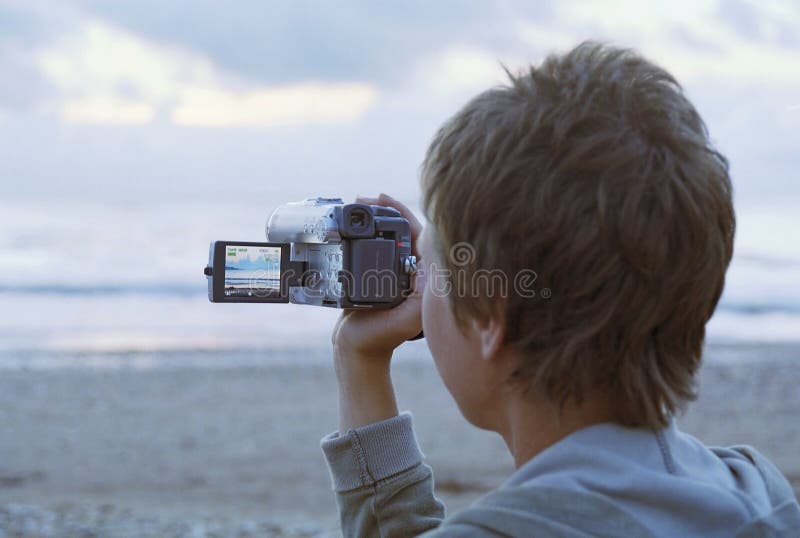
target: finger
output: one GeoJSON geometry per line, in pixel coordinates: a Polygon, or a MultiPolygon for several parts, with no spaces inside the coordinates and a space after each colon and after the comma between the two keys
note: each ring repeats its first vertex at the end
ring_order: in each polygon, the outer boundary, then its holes
{"type": "Polygon", "coordinates": [[[411,226],[412,237],[418,237],[422,230],[422,225],[410,208],[401,202],[382,192],[377,198],[375,197],[360,196],[356,197],[356,202],[395,208],[400,212],[402,216],[408,220],[411,226]]]}
{"type": "Polygon", "coordinates": [[[399,211],[402,216],[408,220],[410,228],[412,244],[412,252],[420,262],[421,256],[418,247],[419,242],[423,228],[423,226],[411,210],[403,203],[382,192],[377,198],[373,197],[359,196],[356,198],[356,202],[395,208],[399,211]]]}
{"type": "Polygon", "coordinates": [[[422,230],[423,226],[411,210],[405,204],[382,192],[377,199],[379,205],[395,208],[408,220],[411,226],[412,239],[418,238],[422,230]]]}
{"type": "Polygon", "coordinates": [[[423,228],[423,226],[411,210],[405,204],[382,192],[377,199],[376,203],[383,206],[392,207],[398,210],[402,216],[408,220],[410,228],[412,244],[412,253],[417,257],[418,261],[421,260],[421,257],[418,246],[423,228]]]}

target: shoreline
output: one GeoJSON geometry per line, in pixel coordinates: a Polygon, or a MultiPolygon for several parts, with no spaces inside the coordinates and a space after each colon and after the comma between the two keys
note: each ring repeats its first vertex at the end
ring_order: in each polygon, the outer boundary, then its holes
{"type": "MultiPolygon", "coordinates": [[[[330,338],[327,334],[323,339],[312,338],[311,343],[275,345],[268,347],[201,347],[161,347],[94,349],[0,348],[0,371],[99,370],[137,370],[187,368],[227,369],[246,367],[294,366],[325,366],[331,359],[330,338]]],[[[706,344],[702,364],[740,364],[756,361],[800,363],[800,341],[737,341],[727,340],[706,344]]],[[[425,340],[407,342],[395,351],[393,363],[432,362],[425,340]]]]}

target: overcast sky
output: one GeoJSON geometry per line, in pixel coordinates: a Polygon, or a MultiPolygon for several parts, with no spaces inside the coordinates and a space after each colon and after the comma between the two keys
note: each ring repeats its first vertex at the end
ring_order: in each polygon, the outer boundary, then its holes
{"type": "Polygon", "coordinates": [[[231,2],[191,0],[63,1],[0,0],[0,180],[4,199],[52,197],[127,201],[157,197],[176,200],[212,200],[224,194],[284,201],[318,193],[350,195],[388,191],[408,200],[418,196],[418,165],[435,128],[474,94],[503,80],[501,62],[513,70],[591,38],[636,48],[674,73],[704,116],[714,140],[731,161],[738,204],[800,198],[800,3],[795,0],[758,2],[701,0],[664,2],[618,1],[456,2],[447,1],[231,2]]]}

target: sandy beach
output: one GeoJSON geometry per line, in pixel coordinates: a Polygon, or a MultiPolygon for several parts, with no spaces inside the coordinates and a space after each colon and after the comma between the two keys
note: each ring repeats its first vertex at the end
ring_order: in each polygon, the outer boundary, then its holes
{"type": "MultiPolygon", "coordinates": [[[[141,356],[129,358],[137,367],[84,367],[0,370],[0,536],[338,536],[336,506],[318,443],[323,435],[336,428],[336,390],[332,368],[325,360],[325,349],[311,352],[287,351],[283,361],[262,364],[220,354],[213,367],[195,365],[191,357],[160,357],[155,367],[142,366],[141,356]]],[[[710,346],[700,379],[700,398],[679,421],[682,428],[710,444],[751,444],[773,459],[800,492],[800,352],[799,346],[710,346]]],[[[512,463],[499,436],[473,428],[463,420],[427,357],[416,352],[399,357],[393,367],[400,407],[413,412],[420,443],[435,474],[437,491],[452,514],[500,483],[512,470],[512,463]]]]}

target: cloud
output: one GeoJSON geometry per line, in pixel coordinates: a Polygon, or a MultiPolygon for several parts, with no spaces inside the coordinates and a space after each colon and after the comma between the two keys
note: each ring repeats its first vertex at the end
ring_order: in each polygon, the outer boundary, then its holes
{"type": "Polygon", "coordinates": [[[62,20],[53,20],[50,15],[41,14],[23,3],[0,0],[0,77],[3,81],[0,85],[0,114],[10,111],[28,112],[34,109],[44,99],[52,94],[52,90],[37,68],[34,56],[35,50],[49,39],[49,35],[45,30],[43,22],[53,30],[58,30],[62,24],[62,20]]]}
{"type": "Polygon", "coordinates": [[[42,100],[52,96],[52,90],[36,66],[33,54],[28,50],[16,43],[0,43],[0,76],[2,80],[0,87],[0,109],[15,110],[22,112],[35,109],[42,100]]]}
{"type": "Polygon", "coordinates": [[[365,2],[332,5],[324,2],[244,2],[224,11],[216,2],[177,0],[166,5],[149,0],[133,3],[78,0],[57,25],[57,31],[45,40],[36,19],[53,26],[52,17],[41,9],[24,13],[24,4],[18,3],[12,25],[18,35],[36,36],[41,45],[36,57],[41,74],[11,51],[4,64],[0,39],[0,71],[16,74],[0,93],[0,102],[31,105],[56,90],[59,100],[50,95],[49,110],[66,122],[92,124],[142,124],[162,119],[185,125],[268,127],[279,125],[355,121],[388,92],[409,92],[410,86],[459,98],[504,80],[500,62],[512,68],[538,62],[552,50],[565,50],[585,38],[597,38],[640,48],[644,53],[676,74],[681,81],[716,79],[735,84],[800,85],[800,70],[795,68],[798,51],[787,39],[785,28],[800,25],[799,10],[787,3],[774,1],[756,5],[742,1],[684,0],[678,6],[617,0],[599,3],[586,1],[486,4],[457,9],[453,2],[397,8],[365,2]],[[305,99],[309,106],[296,106],[305,99]]]}
{"type": "Polygon", "coordinates": [[[245,78],[222,71],[206,58],[192,51],[152,42],[97,19],[87,19],[79,28],[37,54],[37,62],[47,80],[60,91],[60,97],[50,106],[63,121],[82,124],[140,124],[152,122],[162,111],[169,120],[179,125],[224,127],[229,126],[265,127],[270,126],[346,122],[356,120],[374,103],[377,90],[367,83],[301,83],[272,86],[255,83],[245,78]]]}
{"type": "Polygon", "coordinates": [[[608,0],[601,2],[585,0],[557,3],[554,9],[554,23],[544,24],[535,20],[520,21],[517,26],[518,36],[531,46],[563,49],[589,38],[637,48],[650,58],[670,71],[683,81],[714,79],[740,85],[755,83],[776,86],[791,85],[800,86],[800,70],[798,62],[800,43],[786,38],[786,28],[800,28],[800,12],[794,3],[774,1],[756,5],[739,0],[732,2],[709,0],[678,0],[669,3],[626,0],[608,0]]]}
{"type": "Polygon", "coordinates": [[[97,19],[86,19],[77,24],[75,29],[64,34],[51,45],[41,48],[34,57],[44,77],[59,93],[58,98],[50,101],[46,108],[68,123],[108,124],[140,124],[152,121],[158,107],[173,100],[185,81],[211,83],[212,66],[189,52],[154,45],[132,34],[115,28],[97,19]]]}
{"type": "Polygon", "coordinates": [[[232,92],[218,89],[196,88],[182,89],[176,107],[172,110],[171,119],[176,125],[193,126],[229,126],[262,127],[280,125],[328,123],[346,122],[360,116],[375,100],[377,93],[374,87],[367,84],[333,84],[305,83],[280,87],[259,89],[243,92],[232,92]]]}
{"type": "Polygon", "coordinates": [[[515,38],[506,32],[509,25],[520,18],[548,19],[551,0],[530,2],[465,2],[458,0],[406,0],[402,2],[376,2],[369,0],[349,0],[345,2],[298,0],[293,2],[262,0],[240,0],[233,7],[213,0],[139,0],[135,2],[109,2],[102,0],[77,0],[86,11],[151,41],[191,49],[207,57],[222,69],[268,84],[285,85],[301,80],[334,81],[370,80],[385,89],[403,85],[408,75],[424,57],[437,54],[453,46],[466,46],[505,53],[515,46],[515,38]]]}
{"type": "Polygon", "coordinates": [[[442,95],[455,95],[463,93],[468,93],[472,94],[503,82],[506,78],[502,66],[500,58],[482,49],[465,46],[454,46],[421,61],[416,71],[416,78],[420,84],[424,85],[426,90],[435,92],[442,95]]]}
{"type": "Polygon", "coordinates": [[[0,153],[7,193],[93,195],[169,192],[171,196],[212,196],[228,187],[220,178],[234,178],[243,192],[311,195],[320,192],[355,193],[367,183],[375,188],[403,189],[403,196],[415,197],[419,159],[436,127],[475,93],[505,80],[500,61],[513,70],[539,62],[551,51],[564,51],[586,38],[597,38],[636,48],[677,75],[733,163],[738,197],[796,193],[798,98],[798,43],[785,30],[800,27],[796,2],[679,1],[668,5],[658,2],[464,2],[410,0],[401,4],[355,0],[346,3],[243,1],[231,8],[212,0],[132,1],[73,0],[43,4],[21,0],[0,0],[0,153]]]}
{"type": "Polygon", "coordinates": [[[716,14],[719,20],[741,36],[753,40],[783,46],[797,48],[800,44],[800,34],[797,29],[800,25],[800,7],[797,3],[777,0],[762,0],[757,3],[751,0],[728,0],[719,4],[716,14]]]}
{"type": "Polygon", "coordinates": [[[96,96],[67,100],[61,105],[60,112],[61,118],[68,123],[85,124],[130,125],[149,123],[155,118],[155,108],[144,101],[129,101],[111,96],[96,96]]]}
{"type": "Polygon", "coordinates": [[[503,60],[507,64],[537,61],[549,51],[566,49],[587,38],[600,38],[625,46],[635,46],[682,78],[715,77],[738,81],[797,82],[800,72],[795,66],[800,42],[800,5],[790,0],[677,0],[673,2],[622,0],[519,1],[472,3],[444,0],[435,3],[410,0],[399,5],[358,0],[336,3],[305,0],[291,3],[260,0],[238,2],[236,9],[222,8],[218,2],[203,0],[108,2],[100,0],[77,0],[88,11],[153,42],[192,49],[226,71],[269,84],[283,85],[310,79],[319,81],[366,80],[388,90],[404,86],[408,76],[438,57],[463,49],[503,60]]]}

